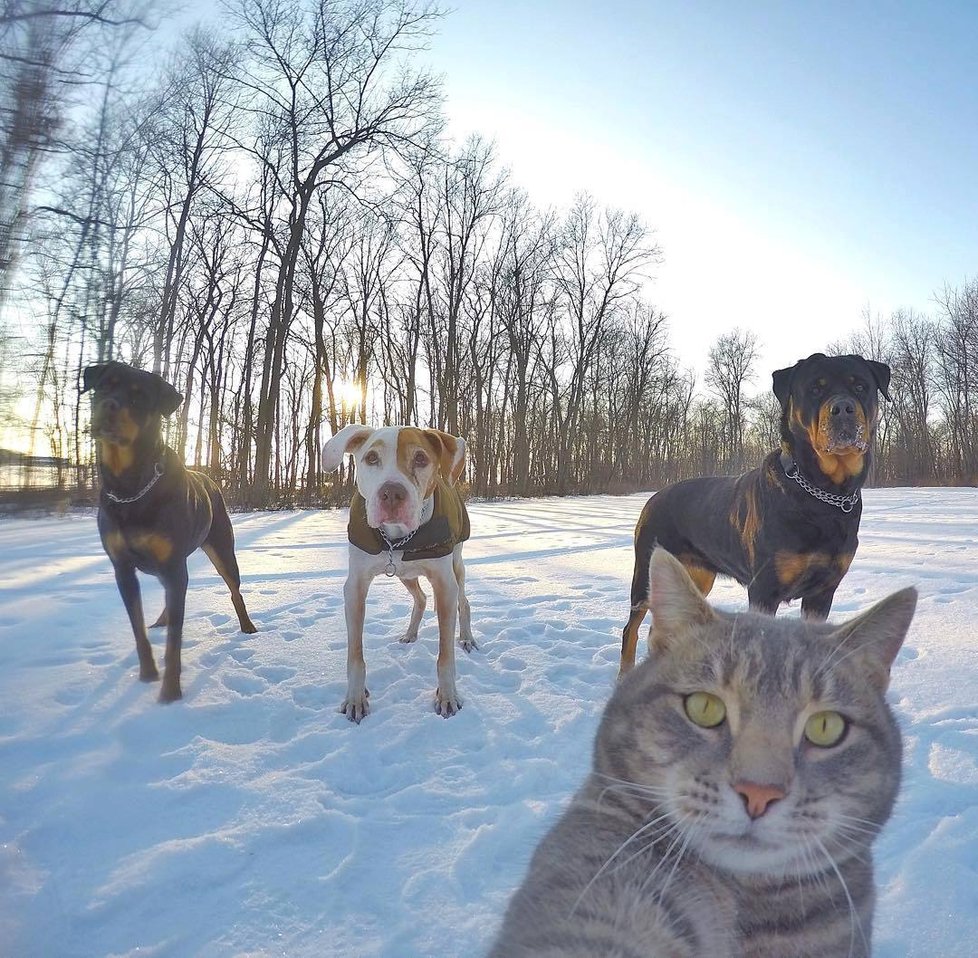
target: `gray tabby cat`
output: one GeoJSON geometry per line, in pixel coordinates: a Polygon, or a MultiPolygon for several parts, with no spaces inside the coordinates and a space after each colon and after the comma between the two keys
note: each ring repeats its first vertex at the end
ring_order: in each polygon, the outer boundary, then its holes
{"type": "Polygon", "coordinates": [[[872,842],[890,814],[900,783],[902,739],[884,697],[891,667],[913,617],[917,593],[912,587],[898,592],[841,626],[711,609],[678,561],[659,548],[651,560],[649,597],[654,620],[649,658],[622,681],[607,707],[596,738],[592,771],[565,813],[537,848],[525,880],[511,901],[490,958],[534,956],[713,958],[748,956],[759,958],[837,958],[869,955],[874,901],[872,842]]]}

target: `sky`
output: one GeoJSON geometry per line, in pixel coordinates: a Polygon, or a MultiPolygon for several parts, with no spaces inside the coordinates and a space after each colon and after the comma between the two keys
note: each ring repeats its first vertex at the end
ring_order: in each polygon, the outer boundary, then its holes
{"type": "Polygon", "coordinates": [[[450,130],[458,140],[475,131],[495,141],[501,162],[538,205],[568,206],[577,191],[589,191],[600,203],[636,212],[653,228],[664,257],[649,288],[649,298],[670,317],[671,339],[682,362],[701,373],[710,344],[735,327],[757,331],[762,350],[757,380],[862,328],[864,312],[885,317],[902,307],[936,315],[935,294],[978,276],[978,3],[665,1],[528,3],[511,0],[460,0],[444,20],[427,56],[432,69],[443,74],[450,130]]]}

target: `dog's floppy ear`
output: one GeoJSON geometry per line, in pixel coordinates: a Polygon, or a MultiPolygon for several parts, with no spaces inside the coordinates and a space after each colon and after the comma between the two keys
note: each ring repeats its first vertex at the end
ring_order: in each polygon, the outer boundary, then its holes
{"type": "Polygon", "coordinates": [[[321,464],[324,471],[333,471],[340,466],[346,453],[354,453],[375,430],[371,427],[360,424],[351,424],[344,427],[327,441],[322,448],[321,464]]]}
{"type": "Polygon", "coordinates": [[[785,409],[790,395],[792,380],[795,372],[801,363],[799,360],[794,366],[774,371],[772,375],[773,387],[773,391],[781,405],[785,409]]]}
{"type": "Polygon", "coordinates": [[[891,375],[891,368],[886,364],[881,362],[870,360],[865,361],[869,368],[880,392],[887,400],[891,399],[888,391],[891,375]]]}
{"type": "Polygon", "coordinates": [[[151,374],[156,382],[157,388],[155,407],[162,417],[168,417],[173,413],[183,400],[183,395],[173,386],[157,374],[151,374]]]}
{"type": "Polygon", "coordinates": [[[82,387],[79,391],[83,394],[88,391],[97,387],[109,367],[113,363],[101,363],[90,365],[83,370],[82,387]]]}
{"type": "Polygon", "coordinates": [[[464,470],[466,450],[465,440],[437,429],[425,429],[425,433],[440,451],[439,458],[439,468],[442,475],[449,483],[455,485],[464,470]]]}

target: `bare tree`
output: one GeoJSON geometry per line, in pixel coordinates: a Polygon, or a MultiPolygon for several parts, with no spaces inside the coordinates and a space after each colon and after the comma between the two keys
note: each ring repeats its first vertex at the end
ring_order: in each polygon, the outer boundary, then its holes
{"type": "Polygon", "coordinates": [[[745,428],[745,386],[753,380],[758,353],[758,341],[756,333],[735,328],[732,332],[721,335],[709,350],[705,382],[718,401],[721,426],[721,455],[728,469],[735,472],[744,469],[743,440],[745,428]]]}
{"type": "Polygon", "coordinates": [[[438,88],[432,77],[411,71],[398,59],[424,43],[439,12],[431,6],[368,0],[339,3],[316,0],[297,5],[280,0],[238,0],[236,17],[245,31],[248,60],[240,81],[250,93],[249,108],[262,128],[276,133],[274,152],[265,148],[270,141],[262,136],[241,144],[260,165],[272,167],[282,201],[276,228],[282,233],[274,291],[266,333],[255,429],[256,449],[254,487],[259,500],[267,494],[286,348],[295,313],[294,293],[305,231],[315,195],[322,189],[344,189],[355,193],[375,149],[395,151],[422,134],[439,107],[438,88]]]}

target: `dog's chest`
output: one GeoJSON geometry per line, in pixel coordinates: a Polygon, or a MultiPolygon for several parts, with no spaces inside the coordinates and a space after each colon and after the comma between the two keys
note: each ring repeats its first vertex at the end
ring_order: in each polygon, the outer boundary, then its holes
{"type": "Polygon", "coordinates": [[[132,528],[112,528],[103,533],[103,543],[106,551],[112,559],[130,558],[135,561],[138,567],[147,571],[151,571],[167,563],[173,555],[175,546],[172,538],[164,532],[158,529],[134,527],[132,528]]]}

